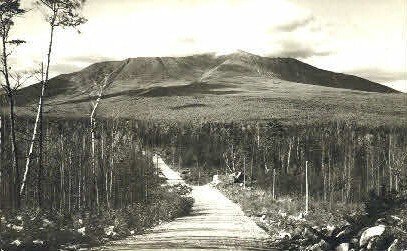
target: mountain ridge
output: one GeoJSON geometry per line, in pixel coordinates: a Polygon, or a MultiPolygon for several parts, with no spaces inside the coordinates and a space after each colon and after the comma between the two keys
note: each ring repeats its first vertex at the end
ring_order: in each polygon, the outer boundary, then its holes
{"type": "MultiPolygon", "coordinates": [[[[264,57],[242,51],[226,55],[217,56],[214,54],[201,54],[182,57],[144,57],[130,58],[120,61],[106,61],[93,64],[79,71],[60,75],[50,80],[51,85],[57,89],[62,88],[55,86],[55,82],[59,82],[59,85],[68,82],[67,90],[75,88],[83,92],[87,90],[77,85],[81,83],[91,88],[91,82],[100,81],[100,77],[116,70],[120,67],[123,67],[116,75],[112,82],[119,82],[134,81],[133,89],[147,86],[152,83],[158,83],[171,81],[176,82],[180,80],[193,83],[199,81],[207,83],[211,80],[217,80],[225,78],[244,76],[260,77],[276,81],[282,80],[301,84],[305,84],[345,89],[368,92],[391,93],[398,93],[398,91],[386,86],[357,76],[334,72],[321,69],[293,58],[273,57],[264,57]]],[[[19,93],[27,93],[23,88],[19,93]]],[[[27,91],[36,87],[27,87],[27,91]]],[[[53,92],[51,89],[51,97],[53,92]]]]}
{"type": "MultiPolygon", "coordinates": [[[[203,54],[183,57],[148,57],[130,58],[120,61],[111,61],[95,63],[79,71],[60,75],[50,80],[46,90],[45,103],[46,116],[83,118],[90,115],[96,84],[112,73],[109,86],[104,92],[97,112],[100,117],[124,118],[145,120],[198,122],[203,121],[254,121],[276,119],[291,124],[343,120],[372,125],[402,125],[407,119],[407,106],[405,95],[385,86],[354,76],[322,70],[292,58],[267,58],[248,53],[239,52],[227,55],[203,54]]],[[[18,115],[33,116],[40,93],[40,85],[36,84],[19,90],[16,94],[16,108],[18,115]]],[[[4,98],[2,102],[3,111],[8,106],[4,98]]]]}

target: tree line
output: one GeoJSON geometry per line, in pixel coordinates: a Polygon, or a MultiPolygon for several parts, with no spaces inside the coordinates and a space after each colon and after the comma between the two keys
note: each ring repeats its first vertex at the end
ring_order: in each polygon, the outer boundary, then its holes
{"type": "MultiPolygon", "coordinates": [[[[18,197],[19,191],[15,189],[15,184],[13,178],[15,174],[8,168],[13,160],[9,158],[9,151],[11,147],[10,119],[2,119],[0,131],[0,148],[1,154],[0,171],[0,208],[7,209],[19,207],[34,208],[38,207],[62,212],[95,211],[105,208],[123,208],[134,203],[150,200],[150,194],[159,183],[158,176],[154,175],[155,169],[152,162],[153,150],[145,148],[136,137],[132,128],[127,122],[110,120],[102,121],[93,129],[88,119],[71,120],[47,119],[44,127],[43,164],[39,162],[39,153],[40,149],[36,148],[32,153],[33,160],[29,171],[26,175],[25,187],[22,196],[18,197]],[[90,137],[92,130],[95,134],[90,137]],[[18,204],[17,199],[21,200],[18,204]]],[[[31,141],[21,136],[33,130],[34,122],[33,117],[20,118],[21,122],[17,128],[17,142],[21,149],[28,148],[31,141]]],[[[25,160],[23,151],[18,151],[18,157],[20,169],[25,160]]]]}
{"type": "Polygon", "coordinates": [[[276,120],[265,122],[239,122],[226,124],[209,122],[198,125],[161,125],[157,123],[151,123],[144,127],[141,137],[165,149],[168,162],[181,168],[199,169],[202,177],[206,177],[206,181],[210,180],[214,174],[227,174],[241,172],[245,174],[245,182],[249,185],[256,185],[266,189],[273,190],[276,196],[286,195],[299,196],[304,195],[307,185],[305,181],[309,180],[309,192],[313,199],[325,201],[331,204],[338,201],[344,203],[358,202],[366,198],[371,190],[378,195],[387,192],[396,191],[400,192],[406,190],[407,164],[407,133],[405,128],[385,127],[370,128],[359,126],[355,123],[343,122],[333,122],[321,125],[313,124],[300,126],[292,125],[285,125],[276,120]],[[308,177],[305,176],[308,162],[308,177]]]}

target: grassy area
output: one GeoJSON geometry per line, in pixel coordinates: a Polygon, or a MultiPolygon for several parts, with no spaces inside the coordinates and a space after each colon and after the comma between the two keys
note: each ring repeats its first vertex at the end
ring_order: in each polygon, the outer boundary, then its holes
{"type": "MultiPolygon", "coordinates": [[[[254,93],[242,95],[206,95],[162,97],[141,97],[121,96],[104,99],[100,105],[99,116],[107,117],[132,118],[142,120],[150,120],[154,121],[198,123],[209,121],[227,122],[236,121],[259,121],[277,119],[283,123],[291,125],[299,124],[328,123],[334,121],[346,121],[355,122],[360,125],[375,127],[386,125],[391,126],[404,126],[407,122],[407,94],[382,94],[343,92],[328,90],[324,93],[321,89],[313,93],[302,87],[295,87],[304,93],[294,92],[288,89],[287,93],[280,90],[274,92],[258,94],[254,93]]],[[[89,112],[88,102],[71,104],[63,103],[52,106],[52,111],[47,114],[51,116],[78,117],[86,117],[89,112]]],[[[30,110],[25,107],[18,107],[18,115],[31,114],[30,110]]]]}
{"type": "Polygon", "coordinates": [[[97,212],[86,211],[75,213],[64,213],[34,209],[24,209],[16,211],[0,211],[1,220],[0,229],[0,247],[6,250],[39,250],[76,249],[80,247],[95,246],[106,242],[112,240],[123,238],[129,235],[142,233],[147,229],[159,224],[188,214],[193,204],[193,199],[186,194],[187,190],[181,187],[157,187],[152,193],[148,202],[137,203],[122,209],[101,209],[97,212]]]}

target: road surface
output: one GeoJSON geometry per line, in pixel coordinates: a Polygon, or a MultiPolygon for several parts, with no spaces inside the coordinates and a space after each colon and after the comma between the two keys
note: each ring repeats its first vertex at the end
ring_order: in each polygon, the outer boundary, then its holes
{"type": "MultiPolygon", "coordinates": [[[[178,250],[188,250],[192,249],[197,250],[219,249],[261,250],[269,250],[267,242],[269,238],[268,234],[262,229],[257,226],[251,219],[246,216],[238,205],[232,202],[216,189],[208,185],[202,186],[194,186],[191,195],[195,200],[190,216],[179,218],[171,222],[160,225],[154,228],[146,234],[132,236],[126,239],[110,243],[97,250],[141,250],[145,249],[178,250]]],[[[154,160],[161,172],[167,179],[170,184],[184,183],[179,174],[171,169],[159,156],[155,156],[154,160]]]]}

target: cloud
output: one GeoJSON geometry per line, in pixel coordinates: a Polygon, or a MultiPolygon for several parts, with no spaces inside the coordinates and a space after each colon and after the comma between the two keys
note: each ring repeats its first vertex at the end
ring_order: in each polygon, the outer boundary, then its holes
{"type": "Polygon", "coordinates": [[[178,42],[186,44],[194,44],[198,41],[193,37],[181,37],[183,38],[179,38],[178,41],[178,42]]]}
{"type": "Polygon", "coordinates": [[[355,75],[372,80],[372,81],[381,82],[392,82],[396,81],[405,80],[407,79],[407,71],[390,71],[375,67],[371,67],[373,68],[362,68],[349,71],[347,73],[355,75]]]}
{"type": "Polygon", "coordinates": [[[290,21],[284,24],[278,25],[279,26],[275,27],[275,30],[280,31],[287,32],[291,32],[303,27],[307,26],[316,19],[315,18],[314,16],[308,16],[303,18],[290,21]]]}
{"type": "Polygon", "coordinates": [[[97,62],[110,61],[114,61],[115,59],[116,58],[102,56],[100,55],[79,55],[75,56],[68,57],[64,60],[68,65],[69,63],[73,64],[89,64],[97,62]]]}
{"type": "Polygon", "coordinates": [[[323,50],[312,47],[313,46],[308,43],[304,43],[294,40],[288,40],[284,41],[280,41],[280,49],[270,54],[269,56],[278,57],[288,57],[304,59],[309,58],[315,56],[329,56],[332,52],[327,50],[323,50]]]}
{"type": "Polygon", "coordinates": [[[74,64],[66,63],[61,63],[59,64],[53,65],[50,67],[51,75],[52,76],[57,76],[57,75],[69,73],[81,70],[83,68],[79,66],[74,64]]]}

